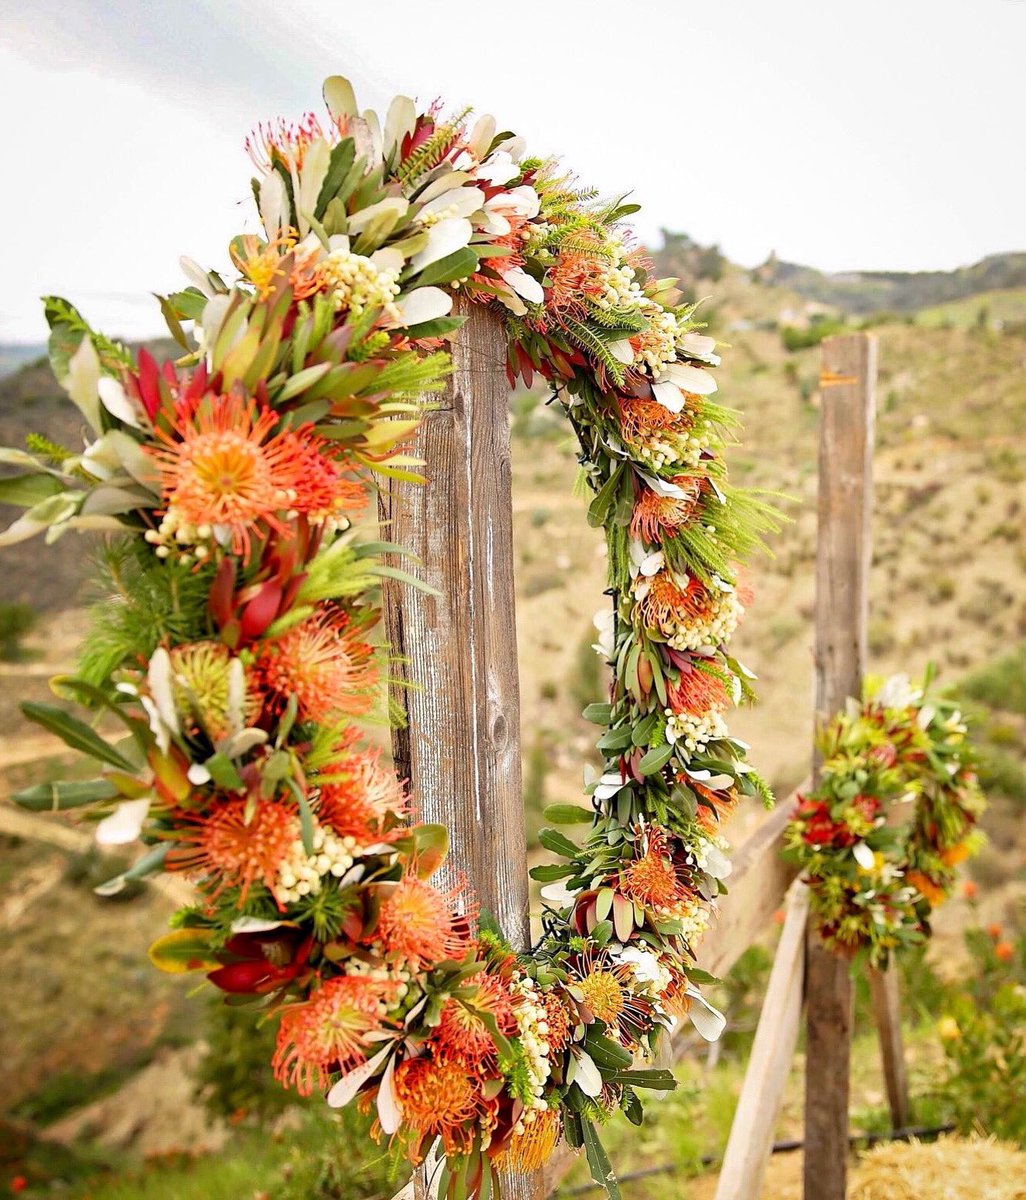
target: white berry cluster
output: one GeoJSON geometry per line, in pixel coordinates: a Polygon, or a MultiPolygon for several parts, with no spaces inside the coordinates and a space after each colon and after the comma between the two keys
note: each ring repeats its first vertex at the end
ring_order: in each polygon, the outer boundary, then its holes
{"type": "Polygon", "coordinates": [[[665,365],[677,361],[678,322],[674,314],[649,300],[643,307],[650,325],[638,339],[637,359],[645,363],[653,376],[658,376],[665,365]]]}
{"type": "Polygon", "coordinates": [[[617,263],[610,263],[602,276],[602,290],[592,301],[595,307],[603,311],[615,309],[632,309],[640,307],[644,298],[642,290],[636,279],[634,269],[627,263],[621,261],[617,263]]]}
{"type": "Polygon", "coordinates": [[[677,650],[698,650],[708,647],[717,647],[728,641],[736,629],[743,614],[744,610],[734,591],[710,592],[707,612],[698,619],[674,619],[663,624],[662,631],[667,637],[668,644],[677,650]]]}
{"type": "Polygon", "coordinates": [[[642,436],[643,441],[639,438],[638,457],[656,469],[672,466],[693,467],[698,465],[712,438],[713,429],[711,421],[696,422],[690,429],[677,431],[659,430],[642,436]]]}
{"type": "Polygon", "coordinates": [[[698,715],[687,712],[678,713],[667,707],[664,712],[667,718],[666,740],[672,744],[682,743],[689,752],[693,753],[701,749],[709,742],[726,737],[728,732],[722,713],[715,708],[704,714],[698,715]]]}
{"type": "Polygon", "coordinates": [[[207,560],[213,552],[218,529],[210,524],[194,525],[184,520],[173,504],[168,508],[156,529],[147,530],[144,536],[146,542],[155,547],[155,553],[158,558],[166,559],[172,556],[181,560],[184,565],[207,560]]]}
{"type": "Polygon", "coordinates": [[[305,896],[318,893],[324,876],[340,877],[352,866],[354,859],[351,852],[355,847],[352,838],[340,839],[330,830],[316,823],[312,837],[313,853],[308,855],[299,835],[293,843],[289,856],[279,868],[277,884],[273,889],[276,900],[282,904],[298,901],[305,896]]]}
{"type": "Polygon", "coordinates": [[[400,323],[400,315],[395,303],[400,291],[397,271],[393,269],[379,269],[371,259],[342,248],[336,248],[328,253],[319,263],[319,270],[328,290],[333,293],[336,309],[347,309],[356,315],[369,308],[381,308],[388,322],[400,323]]]}
{"type": "Polygon", "coordinates": [[[523,1133],[526,1125],[533,1122],[537,1112],[546,1110],[548,1106],[543,1096],[545,1083],[551,1073],[551,1064],[549,1058],[550,1046],[547,1039],[549,1031],[547,1013],[541,995],[534,982],[526,976],[518,976],[512,981],[511,990],[516,997],[515,1010],[519,1033],[519,1041],[526,1058],[535,1099],[525,1107],[525,1111],[515,1127],[516,1132],[523,1133]]]}

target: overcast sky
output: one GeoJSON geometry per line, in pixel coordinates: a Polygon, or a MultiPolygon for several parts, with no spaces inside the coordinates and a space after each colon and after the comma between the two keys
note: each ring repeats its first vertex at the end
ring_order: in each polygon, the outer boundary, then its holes
{"type": "Polygon", "coordinates": [[[662,225],[720,245],[732,259],[753,266],[769,253],[824,268],[949,269],[997,251],[1026,248],[1026,143],[1023,138],[1026,1],[1010,0],[527,0],[521,4],[459,0],[0,0],[0,102],[5,166],[0,201],[5,254],[0,282],[0,341],[33,341],[45,335],[37,296],[57,290],[109,332],[139,337],[162,327],[147,293],[179,287],[178,253],[221,266],[229,237],[251,223],[243,137],[258,120],[318,108],[322,76],[341,72],[354,80],[362,105],[383,109],[395,91],[494,112],[501,126],[527,134],[533,153],[556,153],[584,179],[609,193],[632,189],[644,208],[638,230],[653,239],[662,225]]]}

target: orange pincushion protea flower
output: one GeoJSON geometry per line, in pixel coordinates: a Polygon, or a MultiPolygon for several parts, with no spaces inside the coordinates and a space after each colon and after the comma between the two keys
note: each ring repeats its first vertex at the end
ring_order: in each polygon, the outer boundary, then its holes
{"type": "Polygon", "coordinates": [[[301,429],[284,435],[294,452],[295,472],[289,491],[289,506],[292,511],[306,515],[315,523],[330,518],[350,517],[362,511],[367,504],[367,490],[358,480],[347,477],[336,463],[320,451],[327,444],[301,429]]]}
{"type": "Polygon", "coordinates": [[[277,513],[289,504],[289,493],[301,464],[294,435],[273,432],[280,418],[271,408],[259,410],[252,399],[236,392],[226,396],[208,395],[181,413],[172,432],[158,428],[156,434],[163,445],[144,449],[157,465],[164,501],[188,527],[219,526],[228,531],[232,552],[248,559],[253,528],[262,522],[284,536],[289,532],[277,513]]]}
{"type": "Polygon", "coordinates": [[[299,821],[294,807],[272,800],[258,799],[249,812],[251,803],[246,797],[235,796],[218,803],[204,814],[186,814],[176,836],[183,845],[171,851],[166,861],[168,869],[199,871],[217,877],[216,894],[231,886],[240,886],[242,904],[255,881],[272,890],[281,867],[288,857],[300,833],[299,821]]]}
{"type": "Polygon", "coordinates": [[[556,1107],[543,1110],[534,1110],[530,1115],[530,1120],[525,1122],[522,1132],[514,1132],[507,1147],[496,1159],[496,1165],[501,1168],[527,1174],[541,1169],[551,1157],[561,1133],[561,1120],[559,1111],[556,1107]]]}
{"type": "Polygon", "coordinates": [[[631,536],[653,544],[660,542],[665,531],[673,531],[690,522],[695,517],[705,486],[705,480],[700,477],[677,475],[669,481],[686,494],[679,497],[661,495],[646,486],[636,500],[630,527],[631,536]]]}
{"type": "Polygon", "coordinates": [[[692,894],[680,876],[673,862],[665,834],[662,830],[654,828],[646,833],[643,853],[621,872],[619,890],[633,900],[649,909],[660,911],[670,911],[683,900],[690,899],[692,894]]]}
{"type": "Polygon", "coordinates": [[[677,713],[688,713],[698,716],[714,711],[721,711],[726,708],[728,701],[727,693],[723,682],[698,667],[682,671],[677,681],[669,685],[667,690],[670,707],[677,713]]]}
{"type": "Polygon", "coordinates": [[[687,776],[681,776],[679,781],[684,783],[699,795],[703,802],[699,803],[696,819],[700,826],[712,832],[716,832],[720,824],[729,817],[736,807],[739,799],[737,788],[731,787],[727,792],[711,790],[699,781],[687,776]]]}
{"type": "Polygon", "coordinates": [[[457,1154],[468,1148],[476,1132],[477,1119],[482,1100],[476,1078],[469,1075],[463,1066],[457,1063],[420,1056],[400,1063],[395,1069],[392,1084],[397,1105],[404,1120],[419,1134],[441,1137],[446,1153],[457,1154]]]}
{"type": "Polygon", "coordinates": [[[381,905],[377,927],[372,936],[379,941],[387,952],[396,956],[414,970],[419,970],[445,960],[462,958],[471,944],[477,913],[476,903],[465,900],[465,888],[461,883],[447,892],[441,891],[427,880],[419,878],[413,870],[407,870],[381,905]],[[462,899],[466,910],[461,916],[455,907],[462,899]]]}
{"type": "Polygon", "coordinates": [[[684,587],[667,570],[662,569],[650,578],[645,595],[638,602],[638,609],[647,627],[658,629],[664,633],[671,634],[682,624],[693,625],[708,620],[712,612],[713,600],[707,588],[697,579],[689,577],[684,587]]]}
{"type": "Polygon", "coordinates": [[[280,1022],[273,1064],[275,1075],[284,1086],[294,1086],[301,1095],[309,1095],[314,1089],[327,1087],[329,1072],[337,1070],[346,1071],[367,1060],[367,1035],[379,1029],[386,1017],[388,1004],[395,999],[395,982],[359,976],[339,976],[326,981],[304,1001],[285,1009],[280,1022]]]}
{"type": "Polygon", "coordinates": [[[693,418],[686,406],[680,413],[673,413],[657,401],[639,398],[622,398],[619,404],[621,431],[624,441],[629,445],[642,444],[653,435],[662,433],[676,435],[689,433],[693,425],[693,418]]]}
{"type": "Polygon", "coordinates": [[[562,248],[547,275],[546,308],[555,312],[581,313],[585,311],[585,299],[602,294],[610,264],[608,256],[603,253],[603,240],[596,234],[581,230],[574,233],[575,245],[573,249],[562,248]],[[593,243],[593,252],[588,243],[593,243]]]}
{"type": "MultiPolygon", "coordinates": [[[[458,1063],[468,1070],[486,1067],[493,1063],[496,1049],[493,1037],[481,1016],[454,998],[449,998],[443,1007],[439,1021],[432,1032],[432,1042],[437,1058],[458,1063]]],[[[479,977],[477,994],[469,1002],[473,1009],[490,1014],[502,1034],[507,1036],[516,1033],[517,1025],[510,995],[500,978],[490,975],[479,977]]]]}
{"type": "Polygon", "coordinates": [[[390,838],[402,829],[388,829],[407,813],[408,803],[403,787],[392,769],[382,765],[380,750],[365,750],[353,754],[333,768],[330,780],[321,787],[317,803],[317,816],[321,823],[328,826],[341,838],[352,837],[360,844],[368,844],[390,838]]]}
{"type": "Polygon", "coordinates": [[[348,630],[344,622],[322,611],[286,631],[280,638],[263,643],[258,669],[267,688],[284,699],[295,695],[301,719],[324,723],[341,715],[359,715],[367,712],[373,704],[372,689],[378,676],[370,647],[348,630]]]}
{"type": "Polygon", "coordinates": [[[546,1023],[548,1027],[547,1039],[550,1047],[550,1054],[555,1055],[569,1044],[571,1031],[576,1021],[572,1018],[565,1002],[555,991],[544,992],[542,998],[546,1013],[546,1023]]]}

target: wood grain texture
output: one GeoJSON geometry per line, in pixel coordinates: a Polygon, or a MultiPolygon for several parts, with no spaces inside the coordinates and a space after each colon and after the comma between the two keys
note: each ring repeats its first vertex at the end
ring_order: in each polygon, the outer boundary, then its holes
{"type": "Polygon", "coordinates": [[[781,858],[782,837],[800,793],[808,787],[807,781],[785,799],[781,799],[754,832],[738,845],[731,857],[733,870],[727,882],[730,892],[719,903],[714,920],[698,952],[698,965],[719,977],[724,976],[744,952],[767,928],[783,903],[789,886],[797,873],[796,868],[781,858]]]}
{"type": "Polygon", "coordinates": [[[717,1185],[715,1200],[756,1200],[761,1193],[764,1174],[769,1159],[781,1098],[794,1058],[802,1008],[809,890],[801,880],[796,880],[788,891],[785,919],[771,971],[753,1045],[717,1185]]]}
{"type": "MultiPolygon", "coordinates": [[[[451,836],[451,855],[438,877],[444,887],[466,876],[483,908],[492,914],[515,948],[528,946],[528,882],[521,778],[519,693],[513,578],[513,529],[505,336],[499,320],[480,306],[467,306],[468,320],[452,343],[453,374],[437,406],[425,416],[412,450],[425,460],[426,487],[395,481],[379,503],[383,533],[420,560],[412,572],[440,593],[434,597],[392,580],[385,583],[386,636],[398,660],[393,696],[406,713],[407,725],[393,734],[393,751],[399,773],[408,778],[419,819],[447,825],[451,836]]],[[[503,1179],[502,1194],[510,1200],[529,1200],[540,1195],[541,1174],[503,1179]]]]}
{"type": "Polygon", "coordinates": [[[868,973],[875,1021],[880,1043],[881,1057],[893,1129],[900,1130],[908,1127],[909,1115],[908,1090],[901,1021],[900,978],[896,969],[892,963],[885,972],[870,968],[868,973]]]}
{"type": "MultiPolygon", "coordinates": [[[[859,696],[866,657],[876,366],[876,339],[869,334],[856,334],[825,339],[822,345],[821,402],[814,651],[817,719],[827,719],[842,707],[848,696],[859,696]]],[[[848,1153],[848,1109],[853,995],[848,963],[824,949],[814,931],[810,930],[806,973],[807,1015],[804,1187],[805,1200],[843,1200],[846,1188],[848,1153]]]]}

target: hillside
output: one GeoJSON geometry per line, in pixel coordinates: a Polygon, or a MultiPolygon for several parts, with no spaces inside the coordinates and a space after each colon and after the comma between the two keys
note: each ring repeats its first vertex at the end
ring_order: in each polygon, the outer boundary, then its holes
{"type": "Polygon", "coordinates": [[[866,314],[882,311],[909,313],[928,306],[961,299],[984,292],[1026,285],[1026,252],[991,255],[974,264],[948,272],[935,271],[919,272],[854,271],[839,273],[825,273],[813,268],[778,260],[772,255],[755,274],[765,283],[790,289],[808,299],[830,305],[850,314],[866,314]]]}

